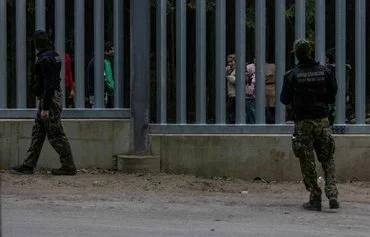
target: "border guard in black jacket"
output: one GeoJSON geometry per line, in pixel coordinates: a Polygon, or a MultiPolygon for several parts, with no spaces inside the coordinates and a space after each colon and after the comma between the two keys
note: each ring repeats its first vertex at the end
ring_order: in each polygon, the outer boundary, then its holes
{"type": "Polygon", "coordinates": [[[337,83],[334,75],[328,68],[316,62],[309,56],[310,48],[310,44],[305,38],[294,41],[293,50],[298,61],[297,66],[286,73],[280,98],[281,102],[286,105],[292,104],[294,116],[294,133],[292,139],[292,146],[295,156],[299,158],[303,180],[306,188],[310,193],[309,202],[303,204],[304,209],[321,211],[322,191],[318,184],[316,170],[314,151],[315,151],[319,161],[322,165],[325,175],[325,193],[329,200],[329,208],[334,209],[339,208],[338,195],[336,184],[334,159],[335,143],[331,135],[330,127],[328,117],[328,105],[335,102],[335,98],[337,91],[337,83]]]}
{"type": "Polygon", "coordinates": [[[62,63],[60,56],[55,52],[51,46],[46,32],[41,30],[36,30],[33,36],[34,46],[38,52],[34,72],[34,78],[32,82],[32,89],[39,103],[39,106],[32,132],[32,139],[31,144],[27,152],[27,156],[22,165],[16,165],[11,167],[12,171],[25,174],[32,174],[35,167],[36,167],[46,135],[50,143],[59,155],[61,163],[61,168],[57,169],[52,169],[51,173],[55,175],[76,175],[76,170],[69,142],[65,134],[61,123],[62,101],[62,97],[60,85],[60,74],[62,63]]]}

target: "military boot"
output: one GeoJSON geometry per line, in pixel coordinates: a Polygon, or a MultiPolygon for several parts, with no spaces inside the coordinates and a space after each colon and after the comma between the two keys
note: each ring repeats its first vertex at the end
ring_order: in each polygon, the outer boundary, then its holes
{"type": "Polygon", "coordinates": [[[77,171],[75,167],[62,167],[58,169],[52,169],[51,172],[53,175],[76,175],[77,173],[77,171]]]}
{"type": "Polygon", "coordinates": [[[21,164],[23,165],[14,165],[10,167],[10,171],[11,171],[18,174],[33,174],[34,172],[34,171],[33,167],[31,167],[21,164]]]}
{"type": "Polygon", "coordinates": [[[339,204],[338,200],[335,198],[330,198],[329,201],[329,208],[332,209],[338,209],[340,205],[339,204]]]}
{"type": "Polygon", "coordinates": [[[314,211],[321,211],[322,206],[321,205],[321,197],[317,197],[319,198],[314,198],[309,200],[309,202],[303,204],[303,208],[307,210],[314,211]]]}

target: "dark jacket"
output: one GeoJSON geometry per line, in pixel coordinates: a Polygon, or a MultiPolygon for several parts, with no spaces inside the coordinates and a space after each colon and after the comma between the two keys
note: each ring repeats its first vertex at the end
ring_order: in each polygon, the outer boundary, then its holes
{"type": "Polygon", "coordinates": [[[90,96],[94,96],[94,72],[95,74],[94,67],[94,62],[95,58],[93,57],[89,62],[87,66],[87,68],[85,76],[85,93],[86,97],[90,96]]]}
{"type": "Polygon", "coordinates": [[[305,59],[300,61],[296,67],[285,74],[282,91],[280,96],[280,100],[284,105],[292,104],[294,115],[294,120],[312,119],[328,117],[328,104],[334,103],[337,90],[337,83],[334,75],[331,70],[326,67],[321,65],[310,58],[305,59]]]}
{"type": "Polygon", "coordinates": [[[32,87],[33,91],[38,98],[39,96],[43,100],[42,107],[43,110],[49,110],[55,91],[60,91],[60,73],[62,64],[60,56],[52,49],[46,49],[41,51],[36,55],[37,57],[35,66],[34,71],[34,79],[32,82],[32,87]]]}

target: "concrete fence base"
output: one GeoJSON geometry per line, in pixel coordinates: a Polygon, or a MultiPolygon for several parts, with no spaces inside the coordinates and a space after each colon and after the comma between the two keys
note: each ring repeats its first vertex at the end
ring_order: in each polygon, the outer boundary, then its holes
{"type": "MultiPolygon", "coordinates": [[[[179,135],[164,134],[160,135],[151,135],[152,152],[161,156],[161,171],[171,173],[185,173],[211,177],[211,176],[240,178],[250,180],[258,177],[267,180],[292,180],[296,181],[302,179],[300,171],[299,160],[295,158],[291,148],[291,135],[271,135],[251,134],[239,135],[233,134],[217,135],[213,134],[191,135],[179,135]]],[[[370,181],[370,135],[339,135],[334,137],[336,144],[336,150],[335,155],[338,180],[346,180],[357,179],[370,181]]],[[[317,171],[322,175],[321,167],[318,163],[317,171]]]]}
{"type": "MultiPolygon", "coordinates": [[[[78,169],[95,167],[105,169],[115,168],[119,159],[121,169],[126,169],[121,165],[126,163],[126,168],[132,172],[140,168],[176,174],[192,174],[209,177],[213,176],[239,178],[249,180],[259,177],[266,180],[301,180],[299,162],[294,156],[291,149],[291,135],[255,134],[186,134],[150,134],[151,151],[154,159],[134,159],[124,154],[130,154],[131,130],[130,120],[120,119],[98,119],[94,120],[86,119],[64,119],[63,123],[65,131],[70,141],[76,165],[78,169]],[[118,160],[113,158],[120,156],[118,160]]],[[[370,135],[335,135],[336,147],[335,155],[337,171],[338,180],[348,180],[355,179],[370,181],[370,135]]],[[[0,169],[7,169],[9,165],[19,163],[23,161],[30,143],[33,120],[26,119],[24,120],[0,120],[0,169]]],[[[59,157],[46,140],[37,166],[48,168],[60,166],[59,157]]],[[[317,170],[322,174],[320,165],[317,170]]]]}
{"type": "MultiPolygon", "coordinates": [[[[64,131],[69,139],[77,168],[90,168],[95,167],[105,169],[109,169],[113,167],[113,155],[118,154],[124,154],[129,152],[130,140],[130,120],[117,119],[98,119],[94,120],[88,119],[64,119],[62,122],[64,127],[64,131]]],[[[12,164],[21,163],[26,156],[26,152],[30,144],[32,128],[35,120],[27,119],[20,120],[0,120],[0,166],[3,170],[7,168],[12,164]]],[[[38,166],[48,168],[60,166],[59,158],[57,154],[46,139],[39,159],[38,166]]]]}

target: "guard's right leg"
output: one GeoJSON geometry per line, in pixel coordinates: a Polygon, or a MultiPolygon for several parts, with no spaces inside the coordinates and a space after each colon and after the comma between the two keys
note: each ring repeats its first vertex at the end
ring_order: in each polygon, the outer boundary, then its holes
{"type": "Polygon", "coordinates": [[[295,122],[295,129],[294,134],[292,138],[292,148],[295,155],[299,159],[303,181],[306,188],[310,193],[309,202],[303,204],[304,209],[312,210],[321,211],[321,198],[322,192],[320,188],[317,183],[317,177],[315,160],[313,142],[312,131],[314,127],[314,122],[304,120],[302,121],[295,122]]]}
{"type": "Polygon", "coordinates": [[[331,133],[328,127],[328,122],[325,120],[323,120],[322,125],[322,129],[317,129],[315,136],[315,141],[314,145],[319,162],[321,162],[325,177],[325,193],[329,201],[329,206],[331,209],[335,209],[339,208],[338,195],[338,191],[336,186],[335,167],[334,156],[335,148],[335,144],[334,140],[331,135],[331,133]]]}
{"type": "Polygon", "coordinates": [[[45,125],[47,132],[48,139],[51,145],[59,155],[62,167],[59,169],[54,169],[50,172],[55,175],[74,175],[77,173],[72,154],[70,145],[68,140],[63,130],[61,122],[59,118],[53,118],[45,121],[45,125]]]}
{"type": "Polygon", "coordinates": [[[334,159],[333,157],[328,160],[329,161],[323,162],[322,163],[322,167],[324,171],[326,183],[325,181],[325,193],[329,200],[329,205],[330,209],[339,209],[338,192],[336,185],[335,168],[334,159]]]}

